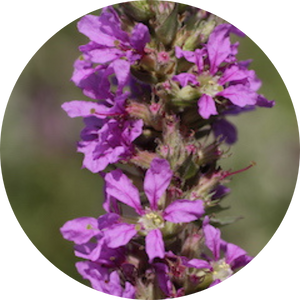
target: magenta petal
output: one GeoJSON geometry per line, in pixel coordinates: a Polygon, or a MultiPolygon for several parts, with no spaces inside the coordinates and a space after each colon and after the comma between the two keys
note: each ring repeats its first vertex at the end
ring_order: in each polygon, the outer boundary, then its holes
{"type": "Polygon", "coordinates": [[[226,253],[225,258],[226,256],[226,262],[227,264],[231,264],[237,259],[242,256],[246,255],[247,254],[246,251],[236,245],[229,243],[227,243],[226,249],[226,253]]]}
{"type": "Polygon", "coordinates": [[[234,144],[237,140],[237,130],[235,126],[231,123],[224,119],[219,119],[221,120],[216,120],[212,125],[212,127],[214,134],[216,138],[220,138],[220,141],[224,141],[228,144],[234,144]]]}
{"type": "Polygon", "coordinates": [[[73,220],[67,221],[60,229],[61,233],[66,240],[72,241],[77,244],[83,244],[89,241],[89,240],[100,232],[98,228],[98,223],[96,219],[91,217],[82,217],[73,220]]]}
{"type": "Polygon", "coordinates": [[[137,231],[134,224],[120,223],[112,226],[104,231],[103,231],[106,243],[108,247],[112,248],[116,248],[125,245],[136,235],[137,231]]]}
{"type": "Polygon", "coordinates": [[[210,73],[214,75],[217,71],[218,67],[231,53],[231,45],[229,35],[231,29],[231,25],[229,24],[221,24],[216,27],[211,34],[207,43],[207,50],[210,63],[210,73]]]}
{"type": "Polygon", "coordinates": [[[149,30],[147,26],[141,23],[139,23],[133,28],[132,33],[132,35],[130,41],[130,42],[134,49],[141,53],[143,52],[146,44],[150,42],[150,35],[149,30]]]}
{"type": "Polygon", "coordinates": [[[182,50],[180,47],[176,46],[175,49],[175,54],[177,58],[181,58],[183,57],[188,61],[192,63],[196,63],[195,52],[186,50],[182,50]]]}
{"type": "Polygon", "coordinates": [[[216,109],[216,107],[215,102],[211,96],[205,94],[204,93],[198,101],[198,111],[202,118],[207,119],[212,115],[217,115],[218,113],[216,109]]]}
{"type": "Polygon", "coordinates": [[[98,104],[94,102],[80,101],[75,100],[70,102],[63,103],[61,107],[65,110],[69,117],[73,118],[78,117],[87,117],[95,115],[96,112],[100,113],[96,115],[97,117],[101,118],[105,118],[109,112],[109,108],[103,105],[98,104]]]}
{"type": "Polygon", "coordinates": [[[169,274],[169,269],[167,265],[163,263],[157,262],[158,263],[154,263],[153,265],[155,269],[156,276],[158,280],[158,284],[160,288],[166,296],[170,297],[171,296],[172,288],[172,283],[169,274]]]}
{"type": "Polygon", "coordinates": [[[82,275],[83,278],[88,280],[91,282],[91,286],[96,290],[101,291],[103,291],[103,287],[109,278],[109,272],[108,268],[101,267],[98,263],[94,263],[89,261],[80,261],[75,264],[77,269],[78,273],[82,275]]]}
{"type": "Polygon", "coordinates": [[[143,126],[144,124],[142,119],[137,119],[139,120],[131,120],[127,121],[124,127],[125,127],[122,133],[122,136],[127,143],[128,141],[128,144],[134,141],[137,137],[141,135],[143,131],[143,126]]]}
{"type": "Polygon", "coordinates": [[[129,79],[130,71],[130,64],[128,61],[120,59],[113,61],[110,66],[113,68],[115,74],[118,81],[118,92],[121,93],[124,86],[128,83],[129,79]]]}
{"type": "Polygon", "coordinates": [[[124,52],[122,50],[111,48],[105,48],[103,49],[96,49],[89,51],[90,60],[94,63],[104,64],[115,60],[120,58],[120,57],[124,56],[124,52]]]}
{"type": "Polygon", "coordinates": [[[148,254],[149,260],[151,263],[153,259],[157,257],[162,258],[164,258],[165,254],[165,250],[164,243],[161,231],[158,229],[153,229],[155,230],[151,230],[147,235],[145,240],[146,252],[148,254]]]}
{"type": "Polygon", "coordinates": [[[106,189],[106,193],[110,195],[127,205],[134,208],[138,214],[142,214],[143,210],[140,201],[139,192],[137,188],[133,185],[129,178],[124,174],[123,174],[121,170],[115,170],[105,175],[106,189]]]}
{"type": "Polygon", "coordinates": [[[107,213],[107,214],[100,216],[97,221],[98,221],[98,228],[101,230],[111,226],[118,222],[118,221],[120,217],[121,216],[115,213],[107,213]]]}
{"type": "Polygon", "coordinates": [[[144,185],[144,190],[150,203],[151,209],[157,209],[158,202],[161,197],[166,190],[170,183],[172,178],[173,174],[168,161],[163,159],[156,158],[152,160],[150,167],[147,171],[145,176],[144,185]]]}
{"type": "Polygon", "coordinates": [[[100,19],[98,16],[91,15],[87,15],[83,17],[82,17],[78,23],[78,31],[85,35],[92,41],[96,42],[100,45],[106,45],[104,46],[115,47],[114,43],[116,39],[115,36],[110,35],[103,33],[100,29],[101,24],[100,19]]]}
{"type": "Polygon", "coordinates": [[[221,85],[223,85],[228,82],[241,80],[247,78],[248,76],[248,70],[244,70],[235,65],[234,65],[229,68],[228,69],[227,67],[222,76],[219,80],[218,83],[221,85]]]}
{"type": "Polygon", "coordinates": [[[194,74],[188,73],[183,73],[176,75],[172,77],[172,80],[177,81],[178,81],[182,87],[184,87],[188,85],[188,84],[199,85],[199,82],[194,74]]]}
{"type": "Polygon", "coordinates": [[[83,164],[82,166],[83,168],[87,168],[89,170],[93,173],[97,173],[100,171],[104,170],[110,162],[109,157],[107,156],[103,156],[99,159],[95,159],[94,154],[95,149],[96,149],[99,144],[98,141],[92,141],[90,142],[84,143],[80,143],[77,151],[84,154],[83,164]]]}
{"type": "Polygon", "coordinates": [[[203,230],[205,238],[205,245],[210,249],[214,256],[214,259],[217,260],[220,258],[221,235],[220,230],[216,228],[209,224],[208,225],[209,219],[207,216],[204,218],[203,225],[203,230]]]}
{"type": "Polygon", "coordinates": [[[75,245],[74,250],[75,250],[75,254],[78,258],[79,257],[93,261],[99,260],[98,259],[100,255],[103,243],[103,239],[95,243],[88,243],[81,245],[75,245]]]}
{"type": "Polygon", "coordinates": [[[136,299],[135,295],[136,293],[136,289],[131,283],[126,281],[125,283],[125,287],[123,292],[122,295],[123,298],[134,299],[136,299]]]}
{"type": "Polygon", "coordinates": [[[177,200],[173,202],[165,209],[164,214],[164,219],[170,222],[175,223],[187,223],[198,219],[205,213],[204,208],[203,201],[201,200],[189,201],[191,200],[177,200]]]}
{"type": "Polygon", "coordinates": [[[232,85],[228,87],[222,91],[217,94],[217,96],[222,96],[228,99],[234,104],[240,107],[243,107],[247,105],[252,105],[256,104],[257,98],[257,94],[252,90],[251,90],[247,87],[241,84],[237,84],[239,85],[232,85]]]}
{"type": "Polygon", "coordinates": [[[261,95],[258,95],[256,105],[260,107],[265,107],[270,108],[274,106],[275,105],[275,101],[273,100],[270,101],[266,99],[266,98],[261,95]]]}
{"type": "Polygon", "coordinates": [[[193,268],[202,269],[211,269],[211,266],[207,261],[194,258],[194,259],[189,260],[185,262],[184,263],[185,266],[193,268]]]}

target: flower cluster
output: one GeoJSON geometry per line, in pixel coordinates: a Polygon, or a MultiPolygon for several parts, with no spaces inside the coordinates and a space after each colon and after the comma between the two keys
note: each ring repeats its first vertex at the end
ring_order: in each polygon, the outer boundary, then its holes
{"type": "Polygon", "coordinates": [[[222,239],[219,225],[226,223],[217,217],[217,213],[222,210],[221,201],[230,191],[226,184],[232,176],[253,166],[234,172],[220,168],[218,161],[225,156],[221,145],[236,143],[237,131],[234,125],[226,120],[226,116],[253,110],[257,107],[272,107],[274,102],[257,93],[261,84],[254,71],[249,69],[250,61],[239,61],[236,56],[238,52],[238,43],[231,43],[230,34],[245,36],[239,30],[215,16],[202,10],[176,3],[153,1],[137,1],[120,4],[102,9],[100,16],[86,15],[78,22],[78,30],[89,38],[89,42],[79,48],[82,54],[75,62],[72,80],[92,101],[73,101],[65,103],[61,106],[71,118],[82,117],[85,124],[77,150],[84,154],[83,167],[94,173],[100,174],[105,182],[103,209],[107,212],[98,218],[82,217],[66,222],[60,230],[64,238],[75,243],[75,255],[83,260],[76,263],[76,268],[83,278],[89,280],[94,289],[113,295],[135,299],[150,299],[173,298],[201,291],[224,280],[249,262],[251,258],[243,249],[222,239]]]}

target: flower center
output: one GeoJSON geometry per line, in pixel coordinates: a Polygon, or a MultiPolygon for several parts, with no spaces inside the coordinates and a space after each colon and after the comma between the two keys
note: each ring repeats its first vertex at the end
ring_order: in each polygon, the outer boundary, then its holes
{"type": "Polygon", "coordinates": [[[150,211],[144,215],[139,219],[139,223],[141,223],[146,230],[151,230],[164,227],[164,221],[161,215],[157,212],[150,211]]]}
{"type": "Polygon", "coordinates": [[[219,279],[222,281],[226,279],[232,275],[233,273],[233,272],[230,267],[225,261],[225,259],[221,259],[221,260],[212,263],[213,271],[213,279],[215,280],[219,279]]]}
{"type": "Polygon", "coordinates": [[[198,79],[200,83],[200,89],[199,89],[202,94],[206,94],[212,97],[213,97],[217,94],[223,90],[223,88],[222,86],[218,84],[219,77],[218,76],[214,76],[214,77],[208,74],[200,74],[202,75],[198,76],[198,79]]]}

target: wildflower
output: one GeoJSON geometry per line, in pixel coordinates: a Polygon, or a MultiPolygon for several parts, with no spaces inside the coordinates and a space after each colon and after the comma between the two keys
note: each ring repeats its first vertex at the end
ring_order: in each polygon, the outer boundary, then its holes
{"type": "Polygon", "coordinates": [[[134,151],[134,145],[131,143],[142,133],[143,121],[141,120],[124,120],[120,121],[113,119],[105,119],[101,128],[97,130],[94,126],[85,129],[84,134],[89,133],[88,138],[78,143],[78,152],[84,153],[83,167],[94,173],[97,173],[103,170],[110,164],[130,158],[134,151]],[[90,139],[90,135],[94,135],[92,139],[90,139]]]}
{"type": "Polygon", "coordinates": [[[144,183],[144,190],[149,202],[150,206],[144,208],[141,203],[138,189],[133,185],[128,177],[119,170],[115,170],[109,173],[105,176],[106,186],[106,193],[121,202],[133,208],[138,215],[140,216],[134,224],[129,224],[121,222],[106,229],[104,233],[106,237],[107,245],[112,248],[124,245],[138,233],[145,235],[146,251],[151,262],[156,257],[164,257],[165,253],[163,236],[163,232],[166,227],[168,222],[175,224],[189,222],[196,220],[202,216],[204,212],[203,204],[202,200],[198,200],[192,201],[183,199],[174,201],[165,208],[162,208],[160,201],[171,181],[173,174],[167,161],[163,159],[154,158],[152,162],[150,168],[146,173],[144,183]]]}
{"type": "Polygon", "coordinates": [[[136,291],[134,286],[128,281],[125,281],[125,283],[121,284],[121,279],[119,274],[117,270],[109,271],[111,270],[107,268],[98,263],[87,261],[76,262],[76,267],[78,271],[84,279],[90,280],[91,284],[94,289],[108,294],[121,297],[135,299],[135,295],[136,291]]]}
{"type": "Polygon", "coordinates": [[[246,251],[242,249],[236,245],[228,243],[221,239],[221,234],[220,229],[216,228],[209,224],[209,219],[207,215],[203,222],[203,230],[205,238],[205,244],[211,252],[213,257],[208,259],[212,268],[213,280],[211,286],[216,284],[226,279],[232,275],[235,270],[239,268],[244,266],[251,261],[251,257],[247,255],[246,251]],[[221,249],[224,253],[224,257],[221,259],[221,249]]]}
{"type": "MultiPolygon", "coordinates": [[[[229,34],[233,31],[233,26],[229,24],[221,24],[214,29],[209,38],[207,44],[203,45],[203,48],[193,51],[189,51],[176,47],[176,57],[179,58],[183,57],[188,61],[195,65],[194,73],[189,72],[176,75],[171,79],[179,82],[184,89],[188,84],[194,86],[201,96],[198,100],[198,112],[202,118],[207,119],[212,115],[216,115],[223,114],[226,110],[236,106],[242,108],[255,105],[264,97],[256,93],[260,86],[260,82],[253,71],[247,69],[249,63],[237,62],[236,57],[238,44],[231,44],[229,34]],[[224,102],[223,98],[229,100],[224,102]]],[[[268,104],[267,99],[260,101],[265,106],[270,106],[272,102],[268,104]]]]}
{"type": "Polygon", "coordinates": [[[78,117],[84,117],[86,125],[81,134],[82,141],[78,143],[78,152],[84,153],[83,167],[88,169],[94,173],[104,170],[108,165],[130,157],[134,152],[134,146],[132,143],[142,132],[143,124],[142,120],[125,119],[125,102],[128,96],[128,92],[117,97],[100,102],[74,101],[65,103],[61,106],[68,114],[71,118],[78,117]]]}
{"type": "Polygon", "coordinates": [[[150,36],[148,27],[141,23],[137,23],[132,30],[131,34],[125,31],[121,27],[121,20],[113,7],[105,7],[99,17],[92,15],[85,15],[78,23],[78,30],[90,39],[89,43],[79,48],[82,53],[82,57],[78,59],[74,65],[74,72],[72,77],[72,81],[83,90],[84,94],[94,99],[102,99],[112,95],[110,77],[115,76],[118,82],[116,93],[118,95],[123,92],[123,88],[129,83],[130,73],[130,66],[143,56],[145,46],[150,40],[150,36]]]}

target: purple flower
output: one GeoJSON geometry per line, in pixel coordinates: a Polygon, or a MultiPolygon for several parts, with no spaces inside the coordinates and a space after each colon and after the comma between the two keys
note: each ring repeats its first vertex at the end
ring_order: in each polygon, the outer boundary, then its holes
{"type": "Polygon", "coordinates": [[[212,269],[210,263],[204,260],[193,258],[195,259],[189,259],[183,256],[176,255],[169,250],[165,255],[165,260],[158,262],[153,263],[159,287],[160,287],[161,291],[165,294],[167,298],[173,298],[182,296],[186,294],[185,288],[181,285],[182,287],[177,290],[175,286],[179,287],[172,281],[181,280],[187,282],[191,285],[191,283],[197,285],[200,281],[199,277],[195,274],[200,270],[210,271],[212,269]]]}
{"type": "MultiPolygon", "coordinates": [[[[237,62],[236,57],[238,44],[231,44],[230,39],[230,32],[239,33],[231,24],[221,24],[214,29],[209,38],[207,44],[203,45],[203,49],[197,49],[194,51],[185,51],[176,46],[175,53],[177,58],[183,57],[188,61],[195,64],[195,73],[182,73],[174,76],[172,79],[179,82],[182,87],[190,84],[196,87],[202,95],[198,100],[198,111],[201,117],[205,119],[209,119],[213,115],[225,114],[227,109],[233,106],[240,108],[257,105],[260,106],[271,107],[274,102],[270,102],[257,93],[261,83],[253,70],[247,70],[249,62],[237,62]],[[207,71],[205,66],[209,66],[207,71]],[[227,99],[227,102],[222,99],[227,99]]],[[[230,143],[230,139],[228,139],[227,143],[230,143]]]]}
{"type": "Polygon", "coordinates": [[[89,135],[93,134],[95,138],[91,140],[85,140],[78,143],[78,152],[84,153],[83,167],[94,173],[97,173],[105,169],[108,165],[130,157],[134,152],[134,146],[132,143],[142,132],[143,124],[142,120],[127,120],[120,121],[113,119],[106,119],[101,129],[97,130],[86,128],[85,133],[89,130],[89,135]]]}
{"type": "Polygon", "coordinates": [[[221,239],[221,233],[219,229],[214,227],[209,224],[209,219],[207,215],[203,222],[203,229],[205,240],[205,244],[212,254],[212,258],[208,258],[213,271],[213,281],[211,285],[212,286],[226,279],[231,276],[236,269],[244,266],[250,262],[252,258],[247,255],[246,251],[235,245],[230,243],[228,243],[221,239]],[[221,249],[225,255],[221,258],[221,249]]]}
{"type": "Polygon", "coordinates": [[[150,41],[150,34],[147,26],[141,23],[136,24],[130,33],[123,30],[120,18],[112,6],[103,9],[99,17],[92,15],[85,15],[78,23],[78,30],[90,39],[89,43],[79,48],[82,53],[81,58],[75,62],[72,80],[75,84],[83,90],[84,94],[94,99],[101,99],[111,97],[112,94],[110,77],[115,76],[118,82],[116,95],[122,93],[124,87],[128,84],[130,76],[130,65],[141,59],[144,54],[145,45],[150,41]]]}
{"type": "MultiPolygon", "coordinates": [[[[83,217],[68,221],[61,227],[60,231],[64,238],[75,243],[75,255],[80,257],[94,261],[107,259],[107,248],[104,242],[104,236],[102,230],[119,221],[119,215],[115,214],[107,214],[97,219],[90,217],[83,217]],[[97,242],[89,242],[92,238],[97,242]]],[[[109,254],[113,255],[112,253],[109,254]]]]}
{"type": "Polygon", "coordinates": [[[119,274],[117,270],[113,270],[112,272],[107,268],[98,263],[88,261],[76,262],[76,267],[78,271],[82,276],[85,279],[89,280],[93,288],[99,291],[112,295],[120,297],[135,299],[135,295],[136,291],[134,286],[130,282],[126,281],[121,285],[121,279],[119,274]]]}
{"type": "Polygon", "coordinates": [[[144,183],[144,190],[149,202],[149,207],[142,207],[138,189],[132,183],[128,177],[119,170],[115,170],[109,173],[105,176],[106,188],[106,194],[133,208],[139,216],[137,224],[118,223],[106,229],[104,233],[106,237],[107,245],[112,248],[124,245],[139,232],[143,235],[146,235],[145,242],[146,249],[150,262],[156,257],[164,258],[165,252],[164,244],[162,231],[166,222],[176,223],[181,223],[190,222],[196,220],[202,216],[204,212],[203,204],[202,200],[198,200],[192,201],[183,199],[181,200],[176,200],[163,209],[161,201],[163,196],[171,181],[173,173],[167,160],[155,158],[152,162],[150,167],[146,173],[144,183]]]}
{"type": "Polygon", "coordinates": [[[81,133],[82,141],[78,143],[78,152],[84,153],[83,167],[89,169],[92,173],[97,173],[103,170],[110,164],[115,163],[123,159],[126,159],[132,155],[135,149],[132,143],[142,132],[143,124],[143,120],[125,120],[125,102],[128,96],[128,92],[117,97],[100,102],[74,101],[64,103],[62,107],[70,117],[84,117],[86,126],[81,133]],[[110,117],[119,117],[118,119],[108,118],[110,117]]]}

